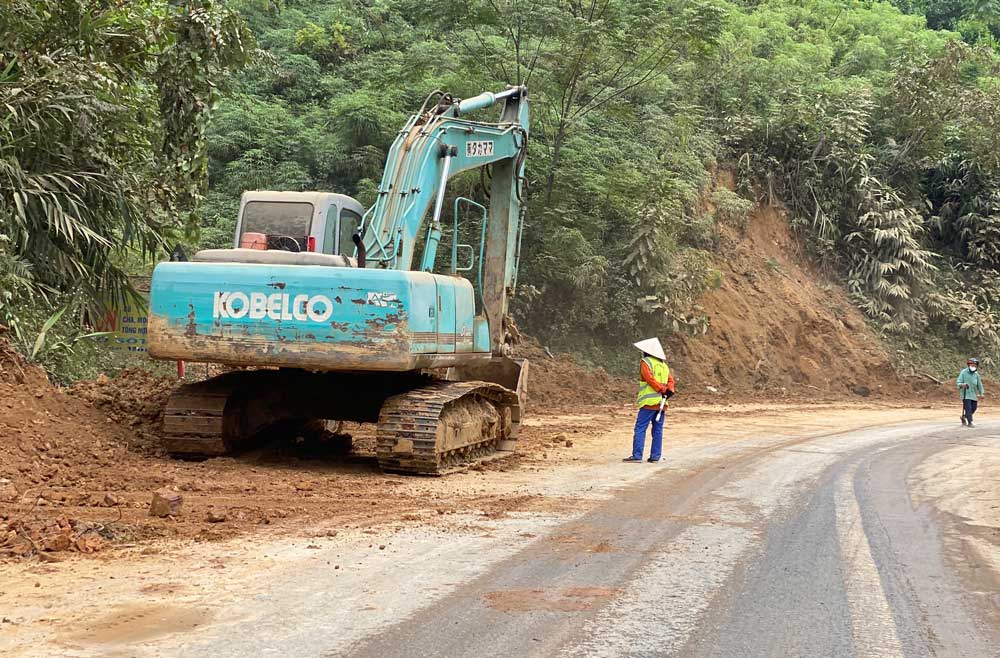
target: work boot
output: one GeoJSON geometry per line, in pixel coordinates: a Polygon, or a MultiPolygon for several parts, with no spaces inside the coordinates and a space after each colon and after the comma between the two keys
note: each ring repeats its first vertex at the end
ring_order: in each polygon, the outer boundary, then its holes
{"type": "Polygon", "coordinates": [[[975,427],[973,423],[970,421],[969,421],[967,426],[970,428],[974,428],[975,427]]]}
{"type": "Polygon", "coordinates": [[[643,460],[640,458],[636,458],[632,456],[628,456],[630,457],[625,458],[622,460],[623,462],[636,463],[641,463],[643,460]]]}
{"type": "Polygon", "coordinates": [[[660,461],[660,459],[659,458],[653,459],[655,458],[649,458],[647,461],[651,463],[655,463],[660,461]]]}
{"type": "Polygon", "coordinates": [[[966,426],[968,424],[967,421],[966,416],[963,414],[961,417],[961,422],[963,426],[966,426]]]}

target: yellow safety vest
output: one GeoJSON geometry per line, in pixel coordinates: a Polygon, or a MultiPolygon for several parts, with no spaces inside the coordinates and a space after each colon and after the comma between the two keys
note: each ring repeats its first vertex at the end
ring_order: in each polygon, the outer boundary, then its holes
{"type": "MultiPolygon", "coordinates": [[[[663,396],[662,396],[642,378],[640,373],[639,383],[640,387],[637,396],[636,403],[639,408],[652,405],[659,405],[663,396]]],[[[656,381],[666,385],[670,372],[668,365],[664,362],[651,356],[647,356],[642,359],[649,367],[656,381]]]]}

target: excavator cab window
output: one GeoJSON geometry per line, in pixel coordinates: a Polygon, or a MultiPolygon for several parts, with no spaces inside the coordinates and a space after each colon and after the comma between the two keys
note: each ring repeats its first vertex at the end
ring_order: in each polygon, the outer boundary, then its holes
{"type": "Polygon", "coordinates": [[[356,232],[361,221],[361,215],[351,210],[343,209],[338,205],[331,205],[326,216],[324,231],[323,253],[352,257],[356,248],[352,240],[352,235],[356,232]]]}
{"type": "Polygon", "coordinates": [[[351,210],[346,209],[342,209],[340,214],[339,233],[339,254],[343,256],[353,256],[354,252],[356,248],[352,240],[352,235],[357,231],[362,219],[361,215],[351,210]]]}
{"type": "Polygon", "coordinates": [[[252,243],[262,236],[264,243],[255,248],[265,247],[269,250],[280,250],[294,252],[307,251],[313,212],[313,204],[304,202],[252,201],[246,203],[243,209],[239,246],[255,247],[252,243]]]}

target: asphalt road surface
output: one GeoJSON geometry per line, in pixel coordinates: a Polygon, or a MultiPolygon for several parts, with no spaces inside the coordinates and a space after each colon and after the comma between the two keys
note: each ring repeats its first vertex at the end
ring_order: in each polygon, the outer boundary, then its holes
{"type": "Polygon", "coordinates": [[[669,448],[661,464],[628,464],[604,459],[575,470],[545,474],[546,496],[566,503],[551,513],[518,513],[494,520],[470,518],[468,527],[403,527],[381,548],[373,535],[343,533],[335,539],[306,546],[300,539],[260,546],[202,546],[149,563],[127,563],[112,577],[100,563],[82,563],[74,580],[61,580],[67,590],[108,601],[107,618],[77,621],[53,640],[41,616],[57,616],[56,609],[36,611],[36,623],[14,625],[15,656],[204,657],[389,658],[542,656],[547,657],[821,658],[991,658],[1000,655],[1000,601],[995,570],[958,548],[965,533],[979,531],[916,497],[923,465],[952,448],[990,450],[1000,442],[1000,422],[966,430],[949,423],[913,422],[816,435],[776,436],[773,432],[739,441],[713,440],[708,429],[704,442],[669,448]],[[156,576],[158,568],[178,592],[173,598],[123,603],[120,595],[156,576]]]}
{"type": "Polygon", "coordinates": [[[629,484],[570,521],[533,529],[538,535],[508,554],[491,552],[489,543],[415,542],[395,557],[396,571],[361,591],[344,591],[344,583],[334,587],[328,565],[295,570],[253,614],[219,616],[235,619],[169,647],[162,645],[148,655],[260,656],[266,655],[374,658],[448,656],[630,656],[729,657],[987,658],[1000,655],[995,603],[973,567],[948,558],[943,535],[952,531],[934,510],[912,502],[909,478],[914,466],[957,444],[990,444],[1000,439],[1000,424],[969,430],[942,424],[914,424],[726,447],[708,445],[670,453],[663,464],[609,464],[606,469],[651,469],[649,476],[629,484]]]}

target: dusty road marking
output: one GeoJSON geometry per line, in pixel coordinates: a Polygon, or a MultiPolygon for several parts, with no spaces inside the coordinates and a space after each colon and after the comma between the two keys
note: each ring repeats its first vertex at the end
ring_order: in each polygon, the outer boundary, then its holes
{"type": "Polygon", "coordinates": [[[754,532],[740,527],[714,525],[700,525],[686,528],[636,574],[623,593],[600,610],[584,627],[584,640],[560,653],[565,657],[611,658],[626,655],[669,655],[683,646],[712,602],[714,595],[729,577],[740,557],[754,538],[754,532]]]}
{"type": "Polygon", "coordinates": [[[845,573],[845,589],[851,616],[852,634],[857,658],[902,658],[903,654],[894,619],[871,550],[871,546],[863,526],[860,508],[853,489],[856,467],[851,469],[841,478],[836,491],[836,522],[845,573]]]}
{"type": "MultiPolygon", "coordinates": [[[[652,557],[621,593],[585,624],[581,642],[563,651],[563,657],[661,656],[678,654],[698,630],[704,616],[717,602],[716,597],[747,553],[760,545],[762,528],[809,493],[816,480],[848,449],[889,440],[895,436],[909,434],[909,429],[895,429],[848,437],[838,435],[811,440],[809,451],[781,449],[755,460],[701,502],[699,508],[713,519],[714,523],[693,525],[686,528],[652,557]]],[[[876,652],[859,654],[858,658],[896,658],[897,654],[876,652]]]]}

